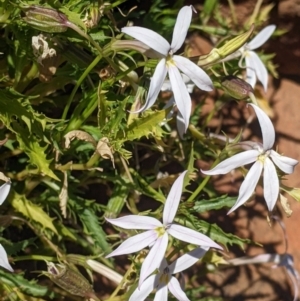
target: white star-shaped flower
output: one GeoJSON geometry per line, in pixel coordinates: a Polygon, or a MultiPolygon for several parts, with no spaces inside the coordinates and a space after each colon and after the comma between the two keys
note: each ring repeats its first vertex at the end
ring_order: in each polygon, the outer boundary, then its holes
{"type": "Polygon", "coordinates": [[[253,51],[263,45],[271,36],[276,29],[276,25],[269,25],[259,32],[250,42],[246,44],[237,51],[241,53],[242,57],[241,59],[245,58],[246,66],[247,81],[254,89],[257,79],[261,82],[263,86],[265,91],[267,91],[268,77],[268,73],[266,68],[261,60],[257,54],[253,51]]]}
{"type": "Polygon", "coordinates": [[[239,143],[241,147],[248,150],[237,154],[223,161],[212,169],[207,171],[200,170],[207,175],[212,175],[225,174],[236,168],[255,162],[247,174],[240,188],[238,198],[234,206],[230,210],[228,214],[232,212],[247,201],[250,198],[254,191],[263,170],[263,177],[264,197],[269,211],[273,210],[279,194],[279,181],[275,165],[286,174],[291,174],[294,170],[295,165],[298,164],[298,160],[283,156],[272,150],[275,140],[275,131],[272,123],[268,116],[257,106],[253,104],[249,104],[255,111],[262,131],[263,143],[247,141],[239,143]]]}
{"type": "Polygon", "coordinates": [[[14,271],[10,264],[9,263],[7,254],[5,250],[1,244],[0,245],[0,266],[12,272],[14,272],[14,271]]]}
{"type": "Polygon", "coordinates": [[[105,257],[110,257],[124,254],[128,254],[139,251],[144,248],[150,246],[151,248],[141,267],[139,287],[143,282],[153,271],[159,267],[167,249],[169,235],[184,242],[206,247],[222,248],[208,237],[207,236],[189,228],[173,223],[179,204],[183,186],[184,177],[187,171],[185,171],[178,177],[172,186],[164,206],[162,223],[158,220],[152,217],[133,215],[123,217],[115,219],[110,219],[106,218],[106,220],[116,226],[126,229],[147,230],[146,232],[141,233],[129,238],[121,244],[118,248],[105,257]]]}
{"type": "MultiPolygon", "coordinates": [[[[8,259],[7,254],[5,250],[1,244],[0,245],[0,266],[1,266],[8,270],[12,272],[14,271],[12,267],[10,265],[8,259]]],[[[11,182],[9,181],[0,186],[0,206],[4,202],[9,193],[11,186],[11,182]]]]}
{"type": "Polygon", "coordinates": [[[199,88],[206,91],[211,91],[213,87],[212,81],[206,73],[198,66],[185,57],[173,54],[182,46],[186,37],[189,26],[191,22],[193,7],[191,6],[184,6],[179,13],[175,25],[171,45],[165,39],[154,31],[144,28],[135,26],[122,28],[122,32],[140,41],[150,47],[159,56],[160,60],[154,72],[150,85],[146,101],[143,107],[136,112],[141,112],[151,107],[155,102],[162,87],[167,74],[168,74],[174,95],[176,104],[184,120],[185,126],[185,132],[188,126],[191,110],[191,99],[185,84],[182,78],[182,74],[184,74],[190,78],[195,84],[199,88]]]}
{"type": "Polygon", "coordinates": [[[11,185],[11,182],[9,181],[5,183],[1,186],[0,187],[0,204],[1,206],[7,197],[9,193],[11,185]]]}
{"type": "MultiPolygon", "coordinates": [[[[178,132],[180,137],[183,138],[184,134],[186,131],[185,122],[180,112],[178,110],[176,117],[176,123],[178,132]]],[[[188,93],[192,93],[194,89],[195,85],[191,81],[185,74],[182,74],[182,78],[184,82],[187,89],[188,93]]],[[[161,91],[172,91],[172,88],[171,83],[169,80],[165,80],[161,89],[161,91]]],[[[166,109],[172,106],[173,107],[175,103],[176,105],[174,94],[173,95],[169,100],[165,106],[164,109],[166,109]]],[[[171,118],[173,116],[174,112],[174,108],[172,108],[167,117],[167,119],[171,118]]]]}
{"type": "Polygon", "coordinates": [[[168,301],[168,291],[170,291],[174,297],[181,301],[189,301],[178,280],[172,275],[180,272],[188,268],[194,264],[202,257],[203,257],[208,250],[208,247],[204,248],[197,248],[190,252],[185,254],[177,259],[169,266],[164,258],[160,266],[158,274],[154,274],[147,278],[141,286],[136,289],[130,297],[129,301],[141,301],[145,300],[150,293],[156,288],[156,292],[154,300],[164,301],[168,301]]]}

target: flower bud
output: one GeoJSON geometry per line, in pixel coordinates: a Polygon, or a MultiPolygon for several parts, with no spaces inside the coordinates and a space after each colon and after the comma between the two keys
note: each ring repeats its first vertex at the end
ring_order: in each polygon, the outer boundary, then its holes
{"type": "Polygon", "coordinates": [[[51,262],[47,262],[47,266],[48,272],[43,273],[47,276],[56,284],[71,294],[78,296],[85,297],[92,297],[95,295],[93,289],[90,284],[83,275],[67,266],[63,264],[55,264],[51,262]]]}
{"type": "Polygon", "coordinates": [[[93,28],[97,26],[99,22],[102,15],[101,9],[98,6],[92,5],[86,13],[86,15],[83,21],[85,24],[87,28],[93,28]]]}
{"type": "Polygon", "coordinates": [[[219,49],[218,47],[218,51],[221,57],[223,58],[233,53],[239,49],[245,44],[252,34],[254,29],[254,24],[252,24],[252,25],[248,31],[239,35],[227,42],[222,46],[219,49]]]}
{"type": "Polygon", "coordinates": [[[248,97],[250,97],[250,93],[253,93],[254,91],[251,85],[245,81],[233,75],[229,75],[225,77],[224,77],[221,83],[222,86],[228,94],[236,99],[244,99],[248,97]]]}
{"type": "Polygon", "coordinates": [[[152,49],[147,45],[142,42],[135,40],[114,40],[111,44],[111,49],[115,51],[132,50],[138,51],[139,52],[145,55],[150,58],[161,58],[161,56],[159,53],[152,49]]]}
{"type": "Polygon", "coordinates": [[[65,15],[52,8],[48,8],[36,6],[25,7],[25,15],[24,19],[28,24],[37,29],[42,31],[51,33],[58,32],[65,32],[70,25],[70,23],[65,15]]]}
{"type": "Polygon", "coordinates": [[[254,25],[252,25],[250,29],[244,33],[243,33],[228,41],[222,46],[219,48],[213,48],[209,54],[198,57],[191,58],[192,61],[196,63],[199,67],[207,66],[234,58],[240,56],[240,52],[237,52],[247,41],[251,35],[254,29],[254,25]]]}

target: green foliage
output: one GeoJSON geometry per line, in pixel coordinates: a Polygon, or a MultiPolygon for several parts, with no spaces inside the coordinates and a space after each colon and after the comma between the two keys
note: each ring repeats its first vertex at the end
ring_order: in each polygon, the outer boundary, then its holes
{"type": "Polygon", "coordinates": [[[234,205],[236,201],[236,197],[228,197],[227,195],[223,195],[216,198],[206,200],[196,201],[194,206],[193,209],[198,213],[210,212],[212,210],[217,210],[221,209],[225,207],[230,208],[234,205]]]}
{"type": "MultiPolygon", "coordinates": [[[[253,241],[223,231],[217,218],[212,224],[210,218],[218,216],[219,210],[232,207],[237,198],[219,194],[207,178],[200,178],[198,160],[220,160],[231,156],[242,136],[242,131],[231,143],[226,135],[222,133],[222,120],[218,117],[216,128],[210,124],[213,117],[223,116],[222,108],[227,106],[225,98],[217,93],[210,95],[211,111],[207,114],[205,92],[194,103],[194,110],[187,133],[182,138],[176,130],[177,106],[165,108],[170,92],[162,93],[153,107],[141,113],[136,113],[145,103],[150,81],[158,62],[157,57],[148,56],[148,49],[141,53],[130,44],[134,42],[121,32],[121,28],[129,24],[150,28],[161,34],[170,42],[179,9],[184,5],[184,1],[141,1],[114,0],[110,1],[85,0],[17,1],[2,0],[0,4],[0,25],[2,34],[0,40],[0,179],[12,182],[10,194],[0,208],[1,244],[7,252],[15,273],[0,269],[0,300],[55,301],[80,300],[81,292],[75,296],[67,281],[57,287],[51,281],[59,283],[52,270],[46,272],[44,261],[57,261],[56,266],[70,266],[77,273],[76,264],[85,269],[88,275],[97,282],[95,288],[99,288],[99,279],[107,278],[119,285],[110,298],[122,301],[135,287],[140,267],[145,255],[143,250],[134,257],[130,266],[126,260],[114,260],[104,257],[131,235],[136,234],[136,230],[113,227],[105,220],[131,214],[160,218],[170,188],[177,176],[184,170],[188,170],[184,183],[184,191],[176,218],[176,222],[205,234],[228,249],[235,245],[243,249],[253,241]],[[200,200],[199,191],[208,191],[213,198],[200,200]],[[92,267],[87,263],[90,258],[96,259],[100,266],[92,267]],[[120,41],[122,50],[112,46],[120,41]],[[36,273],[52,277],[38,277],[36,273]],[[100,273],[100,277],[91,274],[100,273]]],[[[233,6],[228,16],[223,14],[218,0],[206,0],[190,28],[196,33],[205,34],[205,38],[214,43],[212,51],[190,60],[201,66],[217,86],[226,72],[242,77],[244,72],[239,68],[238,59],[222,62],[245,43],[253,33],[249,23],[256,21],[259,27],[267,20],[273,4],[266,5],[252,14],[244,24],[237,24],[233,6]]],[[[221,300],[216,297],[203,297],[206,286],[193,287],[193,281],[188,285],[187,294],[190,300],[221,300]]],[[[277,76],[272,54],[261,52],[260,57],[272,74],[277,76]]],[[[215,250],[209,250],[214,255],[206,258],[205,264],[214,264],[212,257],[224,256],[215,250]]],[[[189,58],[189,47],[182,47],[182,55],[189,58]]],[[[100,292],[106,295],[112,292],[105,287],[101,287],[100,292]]],[[[169,241],[171,249],[179,242],[175,239],[169,241]]],[[[298,192],[292,188],[286,188],[287,193],[298,192]]],[[[192,247],[184,243],[184,250],[192,247]]],[[[204,268],[200,271],[203,275],[208,271],[204,268]]]]}
{"type": "Polygon", "coordinates": [[[31,221],[33,221],[39,224],[42,229],[49,228],[53,233],[58,234],[56,229],[53,223],[53,219],[49,217],[49,215],[39,206],[33,203],[27,199],[25,195],[20,195],[15,192],[12,197],[11,204],[15,211],[20,213],[31,221]]]}
{"type": "Polygon", "coordinates": [[[37,297],[46,297],[52,299],[57,295],[49,288],[37,284],[36,281],[29,281],[20,274],[13,274],[0,270],[0,281],[3,292],[3,294],[7,294],[11,299],[9,300],[28,300],[37,301],[41,299],[30,298],[30,296],[37,297]]]}
{"type": "Polygon", "coordinates": [[[85,208],[79,215],[79,217],[84,227],[83,229],[85,233],[90,234],[93,239],[94,239],[95,245],[96,247],[99,246],[103,252],[109,252],[110,248],[106,241],[106,235],[101,226],[97,217],[91,209],[85,208]]]}

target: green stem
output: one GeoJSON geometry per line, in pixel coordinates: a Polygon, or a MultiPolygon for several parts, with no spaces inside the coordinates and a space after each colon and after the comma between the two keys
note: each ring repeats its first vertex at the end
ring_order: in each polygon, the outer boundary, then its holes
{"type": "Polygon", "coordinates": [[[66,105],[62,116],[61,119],[65,120],[71,104],[76,93],[83,81],[89,74],[102,58],[102,55],[98,55],[93,61],[87,68],[81,76],[77,82],[73,89],[66,105]]]}
{"type": "Polygon", "coordinates": [[[72,162],[68,162],[67,164],[59,166],[56,166],[56,169],[61,171],[74,170],[85,170],[95,167],[93,166],[97,163],[101,156],[97,153],[95,153],[90,159],[88,162],[79,164],[73,164],[72,162]]]}
{"type": "Polygon", "coordinates": [[[18,261],[31,260],[50,261],[57,261],[57,257],[54,257],[42,255],[28,255],[24,256],[19,256],[15,258],[14,257],[14,261],[18,261]]]}
{"type": "Polygon", "coordinates": [[[209,180],[211,176],[206,176],[198,187],[187,200],[186,202],[188,203],[193,201],[196,197],[202,190],[205,186],[209,180]]]}
{"type": "Polygon", "coordinates": [[[74,24],[70,22],[69,23],[68,27],[72,28],[75,31],[80,35],[89,41],[98,51],[101,56],[103,55],[103,51],[101,47],[88,35],[78,27],[74,24]]]}
{"type": "Polygon", "coordinates": [[[97,97],[93,97],[84,110],[80,115],[74,113],[71,118],[66,128],[63,133],[64,135],[70,131],[75,130],[77,130],[82,124],[94,111],[98,106],[98,99],[97,97]]]}
{"type": "Polygon", "coordinates": [[[256,22],[255,21],[260,10],[261,6],[263,2],[263,0],[258,0],[255,6],[253,13],[250,18],[248,22],[248,24],[252,24],[256,22]]]}
{"type": "MultiPolygon", "coordinates": [[[[187,202],[192,202],[196,197],[203,189],[205,187],[211,176],[205,176],[205,177],[198,187],[197,188],[187,200],[186,202],[189,203],[187,202]]],[[[219,162],[219,158],[217,158],[214,163],[212,167],[212,168],[218,164],[219,162]]]]}
{"type": "MultiPolygon", "coordinates": [[[[134,265],[132,263],[131,265],[125,274],[122,280],[118,285],[116,289],[114,291],[106,301],[121,300],[126,300],[124,299],[123,299],[124,295],[122,296],[117,296],[117,295],[121,289],[122,291],[124,287],[124,282],[129,278],[131,273],[133,273],[134,269],[134,265]]],[[[126,296],[128,296],[133,292],[134,286],[131,286],[129,290],[129,291],[126,292],[126,296]]]]}

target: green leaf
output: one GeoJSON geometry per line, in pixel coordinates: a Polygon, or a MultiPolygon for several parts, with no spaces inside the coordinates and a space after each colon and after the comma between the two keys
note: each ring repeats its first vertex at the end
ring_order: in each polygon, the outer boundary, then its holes
{"type": "Polygon", "coordinates": [[[33,238],[28,239],[17,242],[13,242],[13,243],[2,238],[0,238],[1,243],[5,249],[8,255],[14,255],[23,250],[29,246],[34,245],[35,240],[36,242],[37,237],[33,237],[33,238]],[[4,240],[4,242],[2,241],[4,240]]]}
{"type": "Polygon", "coordinates": [[[135,170],[131,169],[130,170],[131,174],[133,175],[134,181],[138,186],[137,190],[141,191],[143,194],[148,196],[164,204],[166,199],[166,198],[162,193],[157,191],[149,185],[149,183],[138,174],[135,170]]]}
{"type": "Polygon", "coordinates": [[[52,160],[47,160],[46,153],[47,146],[42,147],[41,143],[45,144],[48,141],[44,134],[46,122],[44,115],[39,114],[34,111],[28,99],[22,95],[10,90],[0,90],[0,119],[5,125],[9,129],[16,134],[16,137],[20,145],[20,147],[28,156],[32,165],[37,166],[38,172],[60,181],[50,168],[49,166],[52,160]]]}
{"type": "Polygon", "coordinates": [[[106,240],[106,234],[100,225],[98,218],[95,214],[96,213],[88,208],[86,208],[81,212],[79,213],[79,217],[82,223],[83,223],[84,229],[85,232],[92,237],[96,245],[100,247],[104,252],[110,252],[111,250],[110,246],[109,245],[106,240]]]}
{"type": "Polygon", "coordinates": [[[58,181],[60,181],[60,180],[54,173],[50,168],[50,164],[53,159],[49,159],[48,161],[46,153],[47,146],[42,147],[38,142],[35,136],[28,136],[28,134],[26,130],[18,125],[14,127],[17,128],[18,132],[16,136],[18,141],[20,145],[20,148],[25,151],[29,158],[30,163],[34,166],[37,167],[38,171],[44,175],[46,175],[58,181]]]}
{"type": "Polygon", "coordinates": [[[244,244],[252,243],[251,239],[244,239],[230,233],[225,232],[216,224],[211,224],[203,220],[199,219],[190,213],[185,209],[181,207],[179,211],[181,215],[184,215],[184,217],[176,217],[175,221],[183,225],[193,229],[202,233],[210,237],[214,241],[223,245],[228,249],[228,245],[237,245],[244,250],[244,244]]]}
{"type": "Polygon", "coordinates": [[[161,110],[155,112],[151,111],[146,113],[143,117],[133,120],[131,124],[124,130],[118,132],[117,138],[121,140],[127,140],[132,141],[140,138],[144,136],[149,137],[147,136],[152,135],[157,138],[161,138],[164,132],[161,127],[161,122],[166,121],[169,110],[161,110]]]}
{"type": "Polygon", "coordinates": [[[133,188],[130,182],[124,178],[125,179],[117,179],[115,183],[114,181],[114,186],[113,193],[110,198],[107,204],[105,213],[105,217],[111,218],[115,218],[119,215],[125,204],[125,200],[126,200],[131,189],[133,189],[133,188]]]}
{"type": "Polygon", "coordinates": [[[73,11],[70,11],[68,8],[64,7],[60,7],[60,9],[59,10],[64,13],[67,17],[69,21],[82,28],[86,29],[85,23],[83,22],[80,14],[73,11]]]}
{"type": "Polygon", "coordinates": [[[211,224],[203,220],[198,220],[198,224],[196,230],[207,235],[213,240],[224,245],[228,251],[228,245],[237,245],[243,250],[245,250],[243,245],[253,243],[250,239],[244,239],[230,233],[225,232],[216,224],[211,224]]]}
{"type": "MultiPolygon", "coordinates": [[[[3,285],[8,286],[13,289],[16,290],[20,291],[31,296],[40,297],[45,297],[54,298],[55,294],[52,290],[47,287],[38,285],[34,280],[30,281],[26,280],[21,274],[11,273],[7,272],[3,270],[0,270],[0,287],[3,285]]],[[[33,300],[31,299],[27,298],[25,299],[28,300],[33,300]]]]}
{"type": "Polygon", "coordinates": [[[230,197],[226,195],[225,195],[212,199],[206,200],[196,201],[194,206],[193,209],[198,213],[208,212],[212,210],[217,210],[222,208],[225,207],[231,208],[235,203],[236,201],[236,197],[230,197]]]}
{"type": "Polygon", "coordinates": [[[30,104],[29,99],[18,93],[11,90],[6,90],[2,89],[0,92],[0,118],[7,128],[16,133],[13,124],[19,123],[23,127],[22,120],[28,128],[29,135],[33,133],[41,139],[43,138],[44,122],[44,116],[35,112],[30,104]]]}
{"type": "Polygon", "coordinates": [[[57,223],[56,227],[58,232],[60,236],[62,236],[64,240],[68,239],[73,241],[77,241],[77,237],[78,238],[76,233],[74,233],[68,228],[62,224],[58,223],[57,223]]]}
{"type": "Polygon", "coordinates": [[[57,231],[54,225],[52,220],[47,213],[43,211],[43,209],[39,206],[33,203],[26,198],[25,195],[20,195],[15,192],[12,195],[12,199],[11,203],[14,209],[18,212],[22,214],[30,220],[39,223],[43,228],[47,228],[51,230],[53,232],[58,235],[57,231]]]}

